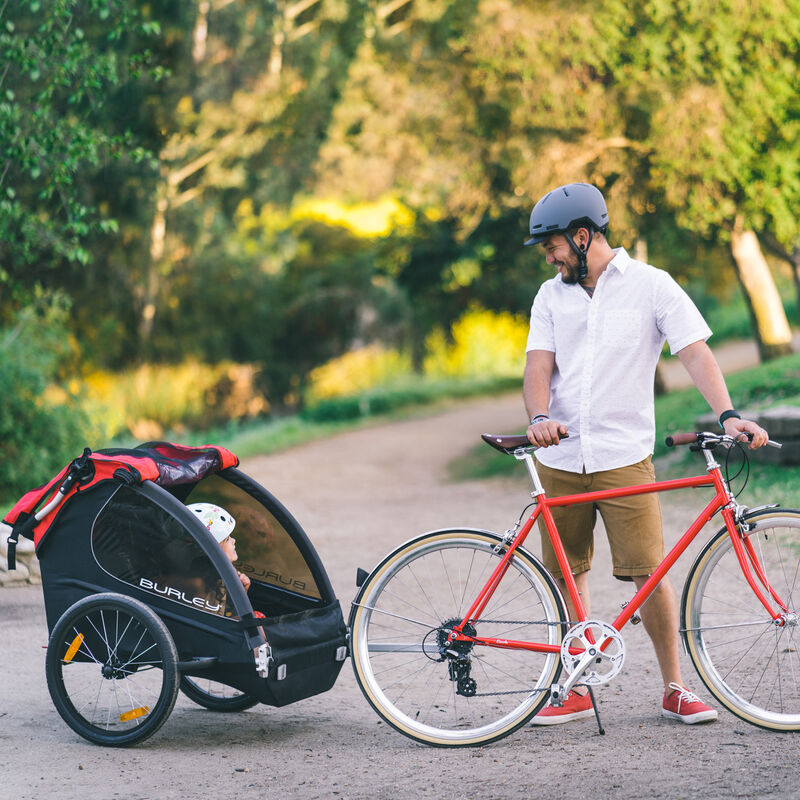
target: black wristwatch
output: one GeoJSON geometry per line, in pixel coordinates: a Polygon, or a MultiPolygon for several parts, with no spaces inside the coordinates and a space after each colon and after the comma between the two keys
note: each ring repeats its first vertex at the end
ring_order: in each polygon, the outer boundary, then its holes
{"type": "Polygon", "coordinates": [[[741,415],[736,409],[730,409],[723,412],[719,417],[719,422],[720,426],[724,429],[724,422],[727,420],[732,418],[741,419],[741,415]]]}

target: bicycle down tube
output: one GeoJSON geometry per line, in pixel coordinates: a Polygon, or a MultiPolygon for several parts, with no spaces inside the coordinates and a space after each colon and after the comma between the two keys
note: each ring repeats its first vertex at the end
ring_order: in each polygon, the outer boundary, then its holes
{"type": "MultiPolygon", "coordinates": [[[[538,481],[534,479],[536,507],[509,545],[499,563],[459,625],[452,629],[450,640],[500,648],[525,650],[544,653],[560,653],[559,645],[462,634],[463,627],[478,620],[506,572],[515,552],[524,542],[540,515],[544,521],[574,609],[579,622],[585,622],[587,617],[550,509],[600,501],[608,499],[689,488],[714,486],[716,494],[612,623],[617,632],[629,621],[711,518],[721,510],[737,559],[748,584],[771,618],[778,624],[788,608],[769,583],[751,543],[738,535],[730,494],[722,478],[719,465],[709,459],[709,474],[642,485],[548,498],[538,481]],[[776,612],[759,587],[759,582],[781,610],[776,612]]],[[[526,464],[532,478],[536,475],[534,465],[526,464]]],[[[532,459],[531,453],[527,452],[519,459],[532,459]]]]}

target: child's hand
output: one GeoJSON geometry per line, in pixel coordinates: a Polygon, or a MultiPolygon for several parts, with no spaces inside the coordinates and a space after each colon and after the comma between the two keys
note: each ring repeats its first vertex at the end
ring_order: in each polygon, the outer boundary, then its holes
{"type": "Polygon", "coordinates": [[[237,571],[237,574],[245,590],[248,591],[250,587],[251,582],[248,576],[242,573],[237,571]]]}

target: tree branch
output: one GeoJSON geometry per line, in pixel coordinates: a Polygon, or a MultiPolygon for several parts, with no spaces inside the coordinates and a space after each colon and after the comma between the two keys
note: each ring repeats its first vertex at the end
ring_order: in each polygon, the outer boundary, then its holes
{"type": "Polygon", "coordinates": [[[800,264],[800,245],[796,245],[791,252],[779,242],[771,232],[767,231],[762,231],[759,237],[767,249],[779,258],[788,262],[796,267],[800,264]]]}
{"type": "Polygon", "coordinates": [[[411,0],[391,0],[391,1],[382,6],[377,9],[376,14],[379,20],[384,20],[393,13],[411,2],[411,0]]]}
{"type": "Polygon", "coordinates": [[[216,146],[180,169],[174,172],[169,173],[167,177],[167,181],[170,186],[177,186],[184,180],[204,167],[216,158],[221,150],[234,141],[236,134],[230,133],[221,139],[216,146]]]}
{"type": "Polygon", "coordinates": [[[286,9],[285,16],[286,20],[292,20],[320,1],[318,0],[298,0],[300,1],[286,9]]]}

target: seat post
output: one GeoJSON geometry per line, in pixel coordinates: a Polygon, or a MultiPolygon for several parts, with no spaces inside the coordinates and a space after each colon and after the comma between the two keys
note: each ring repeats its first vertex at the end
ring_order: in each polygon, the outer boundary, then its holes
{"type": "Polygon", "coordinates": [[[519,448],[512,453],[518,461],[524,461],[527,470],[533,487],[533,491],[530,495],[535,498],[545,492],[539,477],[530,448],[519,448]]]}

